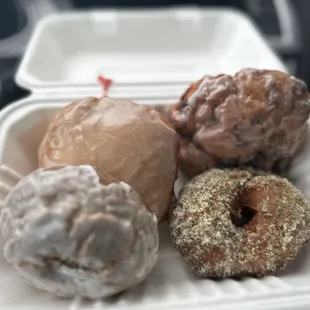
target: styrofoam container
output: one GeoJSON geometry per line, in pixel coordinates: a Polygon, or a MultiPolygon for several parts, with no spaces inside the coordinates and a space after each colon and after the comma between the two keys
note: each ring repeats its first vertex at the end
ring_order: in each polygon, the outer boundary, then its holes
{"type": "MultiPolygon", "coordinates": [[[[285,270],[274,276],[268,276],[258,279],[247,277],[238,280],[228,279],[217,281],[197,278],[188,267],[175,249],[171,241],[168,228],[164,223],[159,226],[160,234],[160,251],[159,260],[154,269],[145,282],[117,298],[107,301],[87,302],[78,298],[74,300],[60,299],[44,292],[37,291],[21,280],[15,272],[4,261],[0,261],[0,309],[24,309],[28,310],[55,309],[61,310],[74,309],[130,310],[175,309],[246,309],[309,309],[310,301],[310,246],[306,247],[295,261],[285,270]]],[[[48,125],[58,109],[69,102],[70,98],[56,99],[30,98],[11,105],[0,113],[0,206],[9,191],[20,178],[37,168],[37,150],[48,125]]],[[[308,198],[310,197],[310,136],[305,147],[292,166],[289,176],[308,198]]],[[[148,99],[141,100],[137,98],[138,103],[150,105],[169,103],[169,99],[162,101],[148,99]]],[[[177,193],[183,184],[183,179],[178,179],[176,186],[177,193]]]]}
{"type": "MultiPolygon", "coordinates": [[[[28,47],[17,74],[18,83],[32,91],[32,95],[27,99],[14,103],[0,112],[0,207],[9,191],[20,178],[37,168],[37,150],[48,125],[58,109],[76,98],[101,94],[101,89],[96,84],[97,75],[102,74],[111,77],[115,82],[109,94],[113,98],[127,98],[146,105],[166,106],[176,101],[189,83],[205,74],[233,73],[243,67],[254,67],[285,70],[284,66],[269,48],[250,21],[240,13],[228,10],[171,9],[162,11],[85,12],[48,17],[40,23],[28,47]]],[[[167,225],[160,224],[160,253],[158,263],[145,282],[116,298],[91,302],[77,298],[73,300],[61,299],[47,293],[36,290],[23,282],[0,255],[0,309],[51,310],[101,309],[106,310],[211,309],[258,309],[309,310],[310,300],[310,247],[305,248],[301,254],[288,268],[276,275],[257,279],[246,277],[238,280],[226,279],[215,281],[208,279],[198,279],[185,263],[173,246],[167,225]]],[[[310,199],[310,179],[307,172],[310,168],[310,137],[305,148],[293,164],[290,176],[295,183],[310,199]]],[[[181,177],[176,184],[176,193],[182,187],[184,181],[181,177]]]]}
{"type": "Polygon", "coordinates": [[[157,95],[168,94],[178,96],[188,84],[206,74],[233,73],[244,67],[264,68],[285,70],[284,66],[269,48],[260,34],[249,19],[238,11],[218,9],[179,8],[179,9],[128,11],[94,11],[53,15],[43,20],[38,26],[31,40],[16,76],[19,85],[35,91],[54,92],[55,88],[64,92],[69,88],[79,92],[84,92],[86,88],[96,92],[101,91],[96,81],[99,74],[110,77],[115,81],[110,95],[123,91],[135,93],[140,92],[157,95]]]}

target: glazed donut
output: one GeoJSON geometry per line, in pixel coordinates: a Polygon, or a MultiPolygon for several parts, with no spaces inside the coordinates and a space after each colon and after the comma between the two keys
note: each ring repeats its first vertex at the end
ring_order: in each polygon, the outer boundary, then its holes
{"type": "Polygon", "coordinates": [[[247,166],[281,174],[286,171],[292,159],[304,141],[310,109],[308,89],[304,82],[283,72],[272,70],[242,69],[233,76],[223,74],[216,76],[205,76],[197,82],[191,85],[177,103],[171,108],[170,119],[171,123],[179,135],[180,145],[178,156],[180,168],[189,176],[195,176],[211,168],[229,168],[247,166]]]}
{"type": "Polygon", "coordinates": [[[285,179],[272,175],[259,175],[251,171],[241,170],[223,170],[213,169],[196,177],[185,186],[178,201],[171,212],[170,224],[174,243],[188,264],[198,276],[213,278],[235,277],[248,275],[258,277],[273,273],[277,270],[285,267],[289,261],[293,260],[310,236],[310,209],[302,193],[285,179]]]}
{"type": "Polygon", "coordinates": [[[156,215],[159,220],[163,219],[169,211],[175,181],[177,177],[177,164],[178,138],[176,132],[172,129],[163,115],[152,109],[127,100],[105,98],[95,98],[91,97],[78,100],[60,110],[50,125],[42,141],[38,152],[39,164],[40,168],[50,168],[55,166],[78,165],[90,165],[94,167],[100,178],[108,175],[131,186],[133,190],[137,192],[147,207],[156,215]]]}

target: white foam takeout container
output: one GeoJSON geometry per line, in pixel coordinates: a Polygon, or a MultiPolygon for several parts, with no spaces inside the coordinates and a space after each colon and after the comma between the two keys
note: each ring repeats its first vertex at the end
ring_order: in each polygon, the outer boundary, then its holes
{"type": "MultiPolygon", "coordinates": [[[[75,13],[49,17],[40,23],[30,43],[17,74],[17,83],[33,91],[29,98],[16,102],[0,112],[0,205],[16,182],[37,167],[37,149],[48,125],[59,108],[76,98],[91,95],[100,95],[101,89],[95,84],[98,72],[111,77],[116,81],[110,92],[110,97],[129,98],[145,105],[167,105],[175,101],[191,81],[207,73],[233,72],[247,66],[285,70],[284,66],[270,50],[249,20],[242,14],[226,10],[171,10],[166,11],[136,12],[75,13]]],[[[180,309],[309,309],[310,299],[310,246],[306,247],[295,261],[285,270],[274,276],[268,276],[258,279],[247,277],[239,279],[226,279],[215,281],[208,279],[198,279],[186,265],[172,244],[167,226],[160,224],[160,250],[159,261],[147,279],[140,285],[116,298],[91,302],[77,298],[73,300],[61,299],[47,293],[38,291],[24,283],[0,255],[0,309],[50,310],[89,309],[125,310],[180,309]]],[[[306,146],[293,164],[290,176],[297,186],[310,198],[310,179],[307,174],[310,167],[310,136],[306,146]]],[[[177,181],[176,192],[182,185],[182,180],[177,181]]]]}
{"type": "Polygon", "coordinates": [[[149,96],[164,97],[168,94],[178,97],[189,83],[200,78],[206,74],[233,73],[244,67],[279,69],[285,70],[284,66],[269,48],[249,19],[241,13],[232,10],[182,8],[176,9],[141,11],[104,11],[69,13],[47,17],[38,25],[19,68],[16,79],[19,85],[30,89],[35,93],[57,93],[69,91],[76,93],[101,92],[96,80],[99,74],[112,78],[115,82],[110,91],[111,96],[120,92],[133,94],[144,93],[149,96]]]}

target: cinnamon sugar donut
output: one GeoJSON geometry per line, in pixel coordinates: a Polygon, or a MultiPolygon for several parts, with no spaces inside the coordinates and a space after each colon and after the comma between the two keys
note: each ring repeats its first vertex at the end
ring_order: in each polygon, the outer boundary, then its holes
{"type": "Polygon", "coordinates": [[[222,170],[214,169],[196,177],[185,186],[176,205],[171,212],[171,222],[172,234],[175,244],[190,267],[200,276],[213,278],[241,276],[248,275],[257,277],[274,273],[277,269],[284,268],[289,261],[293,260],[310,236],[310,209],[302,193],[285,179],[272,175],[258,175],[252,172],[243,170],[222,170]]]}

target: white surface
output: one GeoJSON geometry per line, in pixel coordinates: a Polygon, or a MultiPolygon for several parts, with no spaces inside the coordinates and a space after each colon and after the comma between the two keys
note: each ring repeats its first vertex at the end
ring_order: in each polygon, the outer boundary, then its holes
{"type": "Polygon", "coordinates": [[[189,83],[207,74],[233,73],[244,67],[251,67],[286,70],[283,65],[269,48],[249,19],[241,13],[232,10],[187,8],[181,9],[142,11],[104,11],[57,14],[46,18],[39,24],[27,49],[17,74],[17,81],[20,85],[33,90],[42,88],[46,91],[56,88],[75,88],[79,91],[86,87],[94,87],[98,92],[97,79],[98,73],[111,78],[116,82],[112,88],[119,92],[126,86],[134,87],[145,85],[152,85],[160,95],[162,84],[175,86],[169,93],[179,95],[189,83]]]}
{"type": "MultiPolygon", "coordinates": [[[[35,310],[48,309],[67,310],[72,309],[77,310],[96,309],[108,310],[121,309],[127,310],[190,309],[259,309],[263,310],[272,309],[288,310],[309,309],[310,301],[310,246],[306,247],[298,258],[285,270],[281,272],[276,276],[268,276],[259,280],[247,277],[239,280],[228,279],[217,281],[198,279],[189,269],[173,246],[166,225],[160,225],[160,256],[159,261],[149,277],[141,286],[134,288],[120,297],[107,301],[87,302],[79,299],[71,300],[60,299],[46,293],[37,291],[23,282],[1,258],[0,263],[0,309],[18,309],[35,310]]],[[[10,187],[16,182],[19,174],[24,175],[35,169],[37,165],[37,149],[47,127],[53,116],[58,109],[69,102],[72,98],[48,100],[30,98],[12,105],[0,112],[0,165],[7,167],[18,173],[13,173],[6,168],[0,168],[0,199],[3,200],[10,187]]],[[[294,163],[289,175],[310,199],[310,135],[305,147],[294,163]]],[[[141,103],[150,104],[154,100],[142,100],[141,103]]]]}

